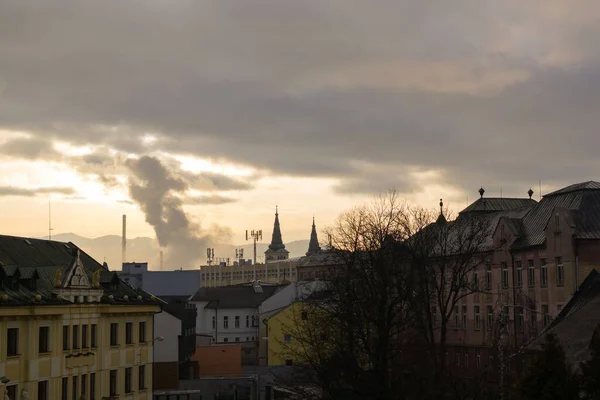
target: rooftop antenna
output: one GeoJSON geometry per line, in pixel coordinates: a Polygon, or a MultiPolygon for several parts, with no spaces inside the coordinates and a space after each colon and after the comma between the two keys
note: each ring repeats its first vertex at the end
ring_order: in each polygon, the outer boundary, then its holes
{"type": "Polygon", "coordinates": [[[124,213],[122,216],[122,263],[124,263],[127,261],[126,256],[126,216],[124,213]]]}
{"type": "Polygon", "coordinates": [[[257,251],[256,244],[258,240],[262,240],[262,230],[251,230],[250,233],[247,229],[246,232],[246,240],[252,239],[253,241],[253,264],[256,264],[257,251]]]}
{"type": "Polygon", "coordinates": [[[214,260],[214,248],[208,248],[206,249],[207,253],[207,257],[208,261],[207,262],[209,266],[211,265],[214,260]]]}
{"type": "Polygon", "coordinates": [[[52,240],[52,231],[53,229],[51,223],[51,196],[49,196],[48,209],[48,219],[49,223],[48,227],[49,235],[48,234],[49,240],[52,240]]]}

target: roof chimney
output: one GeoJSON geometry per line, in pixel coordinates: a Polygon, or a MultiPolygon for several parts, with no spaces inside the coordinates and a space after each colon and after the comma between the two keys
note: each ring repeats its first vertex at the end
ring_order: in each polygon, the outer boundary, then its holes
{"type": "Polygon", "coordinates": [[[126,256],[126,216],[125,213],[122,217],[122,263],[125,263],[127,259],[126,256]]]}

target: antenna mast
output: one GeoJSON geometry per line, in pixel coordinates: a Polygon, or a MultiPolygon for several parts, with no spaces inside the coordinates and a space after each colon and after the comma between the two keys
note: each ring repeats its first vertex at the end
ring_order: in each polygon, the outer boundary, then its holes
{"type": "Polygon", "coordinates": [[[253,230],[249,232],[246,229],[246,240],[252,239],[253,241],[253,264],[256,264],[256,246],[257,240],[262,240],[262,230],[253,230]]]}

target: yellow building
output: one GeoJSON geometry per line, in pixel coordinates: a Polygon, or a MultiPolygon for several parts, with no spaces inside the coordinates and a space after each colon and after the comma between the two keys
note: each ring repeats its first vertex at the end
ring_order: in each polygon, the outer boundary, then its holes
{"type": "Polygon", "coordinates": [[[308,309],[303,302],[297,301],[290,305],[273,313],[268,317],[267,328],[267,363],[269,367],[274,367],[288,365],[301,364],[304,352],[303,346],[298,334],[302,331],[303,324],[309,323],[308,318],[308,309]]]}
{"type": "Polygon", "coordinates": [[[268,262],[264,264],[247,265],[236,263],[229,265],[222,263],[218,265],[205,266],[201,266],[201,287],[219,287],[235,285],[251,282],[255,280],[259,280],[264,283],[274,284],[286,281],[293,282],[297,280],[297,265],[304,257],[268,262]]]}
{"type": "Polygon", "coordinates": [[[98,263],[71,243],[6,236],[0,236],[0,376],[4,377],[0,386],[0,393],[5,392],[11,400],[26,398],[41,400],[99,400],[108,398],[137,400],[152,399],[153,314],[160,311],[158,300],[143,292],[138,292],[119,280],[115,272],[98,263]]]}

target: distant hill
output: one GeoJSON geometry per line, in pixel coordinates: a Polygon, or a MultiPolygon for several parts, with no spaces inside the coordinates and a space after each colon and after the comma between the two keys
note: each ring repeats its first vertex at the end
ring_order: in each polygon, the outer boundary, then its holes
{"type": "MultiPolygon", "coordinates": [[[[99,262],[106,261],[112,270],[121,270],[121,237],[117,235],[108,235],[96,238],[88,238],[72,233],[52,235],[53,240],[65,242],[72,242],[89,254],[99,262]]],[[[160,261],[160,249],[156,240],[148,237],[127,238],[127,257],[128,261],[149,262],[150,269],[159,269],[160,261]]],[[[246,244],[237,246],[225,244],[216,244],[212,246],[215,252],[215,258],[230,258],[231,262],[235,257],[235,249],[243,248],[244,252],[244,259],[253,259],[253,244],[246,244]]],[[[301,240],[286,243],[286,248],[290,253],[290,257],[296,257],[304,255],[308,248],[309,240],[301,240]]],[[[257,243],[257,262],[263,262],[264,252],[268,247],[268,243],[257,243]]],[[[178,266],[164,265],[164,269],[176,269],[180,268],[189,269],[196,266],[178,266]]],[[[201,264],[205,263],[205,249],[201,249],[201,264]]]]}

